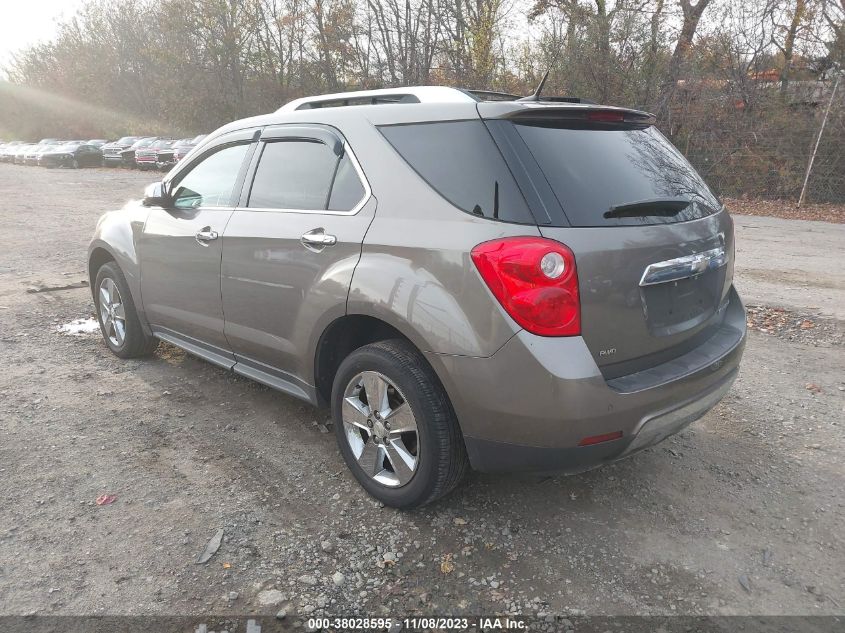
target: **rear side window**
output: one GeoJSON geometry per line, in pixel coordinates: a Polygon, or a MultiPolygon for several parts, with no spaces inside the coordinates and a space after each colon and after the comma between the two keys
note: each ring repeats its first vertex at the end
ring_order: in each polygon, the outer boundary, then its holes
{"type": "Polygon", "coordinates": [[[412,168],[434,189],[447,200],[464,211],[483,217],[516,223],[535,224],[534,220],[509,170],[483,122],[477,121],[445,122],[384,126],[379,129],[390,143],[412,168]]]}
{"type": "Polygon", "coordinates": [[[325,209],[338,158],[325,144],[317,141],[289,141],[283,140],[265,143],[254,178],[248,202],[248,207],[259,208],[313,210],[325,209]]]}
{"type": "Polygon", "coordinates": [[[319,141],[280,140],[265,143],[254,177],[247,206],[253,208],[307,210],[326,210],[349,211],[364,198],[365,191],[348,155],[344,154],[340,159],[327,145],[319,141]]]}
{"type": "Polygon", "coordinates": [[[672,144],[654,128],[623,129],[571,128],[534,123],[514,125],[543,172],[572,226],[634,225],[671,223],[697,219],[717,212],[722,206],[695,170],[672,144]],[[661,201],[689,200],[690,204],[681,210],[666,209],[661,201]],[[654,203],[636,206],[631,203],[649,201],[654,203]]]}

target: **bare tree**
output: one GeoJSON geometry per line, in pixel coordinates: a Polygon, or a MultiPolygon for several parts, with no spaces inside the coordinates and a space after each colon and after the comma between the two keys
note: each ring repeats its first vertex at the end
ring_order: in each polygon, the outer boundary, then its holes
{"type": "Polygon", "coordinates": [[[671,100],[675,93],[678,80],[691,47],[699,23],[704,12],[712,0],[699,0],[694,4],[689,0],[678,0],[682,12],[683,22],[671,57],[668,66],[661,90],[661,97],[658,103],[657,114],[662,118],[666,116],[671,100]]]}

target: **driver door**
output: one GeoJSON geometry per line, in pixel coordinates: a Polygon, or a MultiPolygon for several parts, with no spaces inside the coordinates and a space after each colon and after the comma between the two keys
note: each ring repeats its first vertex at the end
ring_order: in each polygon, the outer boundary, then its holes
{"type": "Polygon", "coordinates": [[[171,202],[165,207],[153,207],[148,216],[139,244],[141,268],[141,293],[147,319],[155,334],[213,362],[228,367],[234,365],[234,358],[225,337],[220,286],[221,248],[223,232],[234,210],[235,198],[239,193],[254,146],[252,140],[255,130],[246,130],[225,136],[204,150],[165,184],[171,202]]]}

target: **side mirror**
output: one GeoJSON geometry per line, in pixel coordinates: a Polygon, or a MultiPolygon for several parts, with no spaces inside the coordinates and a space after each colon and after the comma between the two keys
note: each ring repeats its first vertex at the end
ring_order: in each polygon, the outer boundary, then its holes
{"type": "Polygon", "coordinates": [[[172,201],[167,193],[163,182],[155,182],[146,187],[142,204],[149,207],[157,206],[166,208],[172,205],[172,201]]]}

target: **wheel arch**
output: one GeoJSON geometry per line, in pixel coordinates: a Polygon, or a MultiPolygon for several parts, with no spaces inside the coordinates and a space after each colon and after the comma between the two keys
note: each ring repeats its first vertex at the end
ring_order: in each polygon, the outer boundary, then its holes
{"type": "Polygon", "coordinates": [[[425,343],[411,333],[400,323],[392,323],[372,315],[355,313],[342,316],[331,322],[323,331],[315,348],[314,357],[314,383],[318,406],[328,406],[331,400],[331,391],[334,378],[340,365],[349,354],[360,347],[378,341],[392,339],[402,339],[414,347],[433,370],[448,398],[452,403],[452,395],[446,387],[447,381],[443,380],[444,367],[439,361],[438,355],[427,353],[425,343]]]}
{"type": "Polygon", "coordinates": [[[105,215],[99,222],[96,233],[89,246],[87,259],[88,277],[93,298],[94,298],[96,277],[99,270],[105,263],[113,262],[119,267],[125,278],[131,294],[143,329],[146,334],[150,333],[144,314],[140,283],[140,269],[133,232],[132,224],[119,217],[113,217],[119,214],[113,212],[105,215]]]}
{"type": "Polygon", "coordinates": [[[117,261],[115,257],[111,251],[103,245],[96,245],[91,248],[88,257],[88,278],[92,294],[93,295],[95,291],[95,283],[97,274],[99,270],[105,263],[117,261]]]}
{"type": "Polygon", "coordinates": [[[314,376],[317,401],[320,406],[328,406],[330,402],[332,385],[338,368],[344,359],[354,350],[370,343],[393,338],[400,338],[412,342],[401,331],[384,321],[372,316],[361,314],[347,314],[332,321],[323,331],[316,345],[314,356],[314,376]]]}

